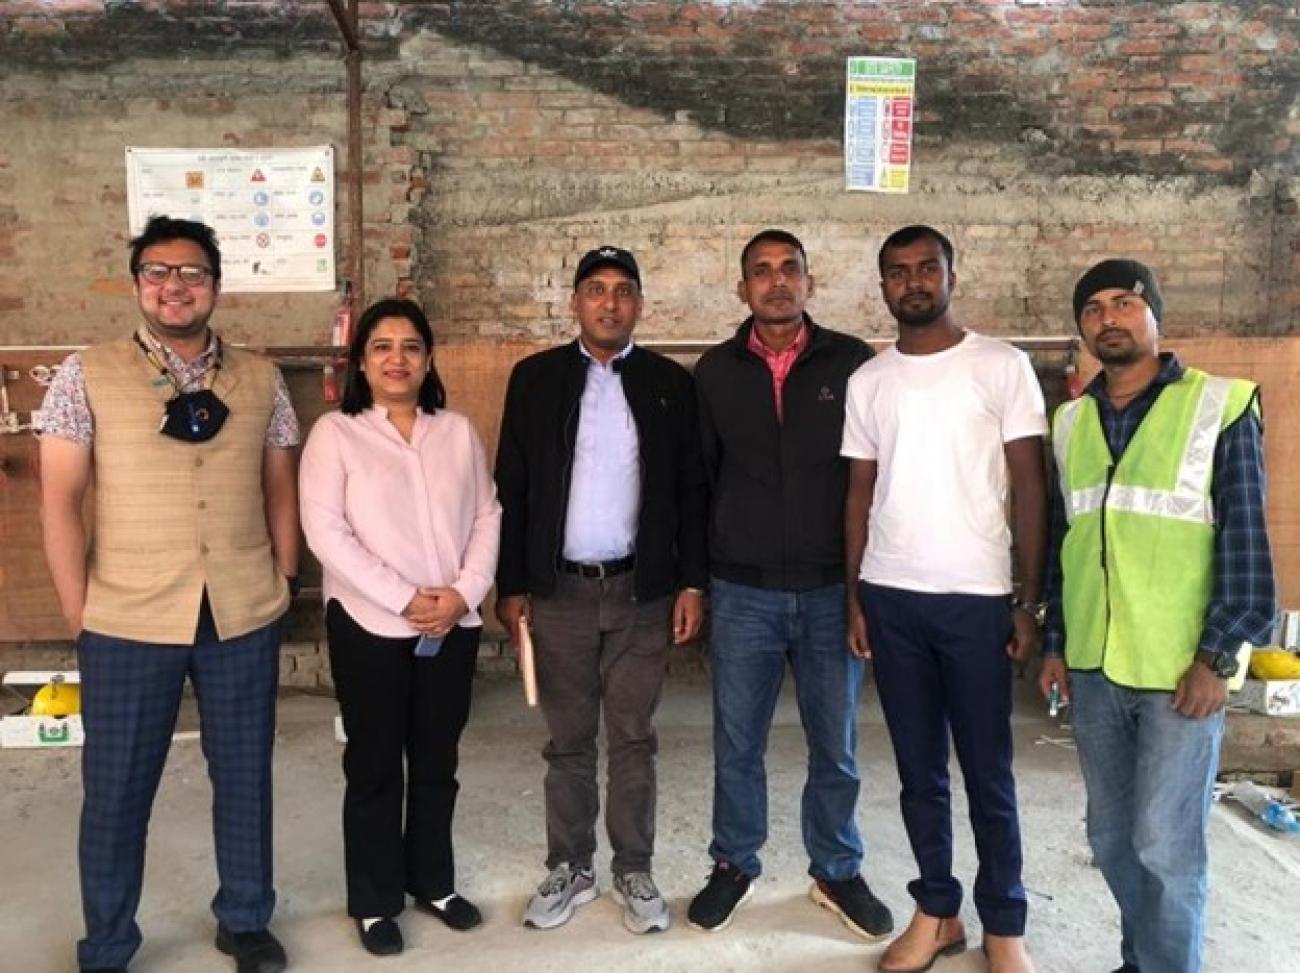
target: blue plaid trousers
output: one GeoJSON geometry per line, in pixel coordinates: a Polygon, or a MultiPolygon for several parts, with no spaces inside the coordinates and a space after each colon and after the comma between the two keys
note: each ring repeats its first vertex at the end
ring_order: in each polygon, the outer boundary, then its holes
{"type": "Polygon", "coordinates": [[[125,967],[142,942],[135,918],[141,893],[148,822],[174,730],[186,677],[190,678],[198,702],[202,746],[213,788],[213,824],[219,887],[211,906],[221,924],[236,932],[265,929],[276,902],[272,881],[272,755],[281,625],[279,620],[239,638],[219,641],[205,610],[193,645],[157,645],[114,638],[87,631],[78,638],[85,740],[82,767],[84,793],[79,842],[81,890],[87,934],[76,950],[81,968],[125,967]]]}

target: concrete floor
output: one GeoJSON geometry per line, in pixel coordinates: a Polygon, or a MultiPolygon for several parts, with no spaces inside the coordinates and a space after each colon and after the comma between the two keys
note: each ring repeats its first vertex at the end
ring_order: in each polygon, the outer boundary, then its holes
{"type": "MultiPolygon", "coordinates": [[[[864,943],[810,901],[797,815],[805,752],[793,700],[785,693],[770,739],[769,770],[771,831],[757,893],[726,931],[706,936],[685,926],[684,909],[707,875],[711,780],[709,688],[702,678],[670,681],[662,709],[657,878],[673,909],[674,926],[665,934],[635,939],[624,930],[608,895],[583,908],[567,927],[547,932],[524,930],[518,922],[524,902],[543,874],[544,838],[541,792],[543,727],[539,715],[524,708],[515,682],[481,678],[463,748],[457,835],[461,891],[484,908],[486,925],[472,933],[455,933],[411,909],[401,919],[408,947],[402,957],[375,961],[362,952],[343,910],[340,747],[332,738],[333,701],[301,695],[282,699],[276,757],[278,910],[273,924],[290,953],[292,968],[300,971],[397,970],[574,971],[618,966],[621,972],[694,970],[869,971],[884,945],[864,943]]],[[[1099,874],[1089,863],[1082,822],[1083,792],[1074,753],[1057,742],[1069,736],[1049,723],[1026,683],[1020,685],[1016,723],[1017,761],[1030,905],[1029,942],[1041,972],[1098,973],[1118,966],[1117,915],[1099,874]]],[[[0,902],[0,971],[71,971],[73,945],[81,930],[75,859],[79,756],[76,751],[0,751],[0,902]]],[[[209,791],[198,743],[176,742],[155,809],[141,920],[146,941],[131,968],[135,972],[231,970],[232,966],[210,946],[214,922],[206,907],[215,886],[208,815],[209,791]]],[[[1290,918],[1300,877],[1300,841],[1269,833],[1232,805],[1214,809],[1207,970],[1300,970],[1300,924],[1290,918]]],[[[911,912],[905,885],[914,870],[897,809],[897,781],[878,705],[871,690],[862,708],[860,758],[864,785],[857,815],[869,846],[865,874],[873,889],[893,907],[900,928],[911,912]]],[[[969,885],[976,867],[969,828],[957,821],[957,874],[969,885]]],[[[935,965],[938,973],[983,970],[983,956],[976,950],[935,965]]],[[[962,910],[973,945],[978,943],[978,922],[968,901],[962,910]]],[[[603,887],[609,886],[607,851],[597,864],[603,887]]]]}

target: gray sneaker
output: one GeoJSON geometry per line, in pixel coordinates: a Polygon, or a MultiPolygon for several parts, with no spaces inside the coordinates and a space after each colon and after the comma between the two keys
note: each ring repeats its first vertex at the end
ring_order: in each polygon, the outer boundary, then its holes
{"type": "Polygon", "coordinates": [[[574,867],[563,861],[550,872],[526,907],[523,920],[525,926],[538,929],[548,929],[560,926],[571,919],[577,907],[593,901],[599,894],[593,869],[589,867],[574,867]]]}
{"type": "Polygon", "coordinates": [[[624,907],[623,921],[626,928],[636,934],[667,930],[670,923],[670,913],[667,905],[656,886],[649,872],[632,872],[615,877],[612,889],[613,899],[624,907]]]}

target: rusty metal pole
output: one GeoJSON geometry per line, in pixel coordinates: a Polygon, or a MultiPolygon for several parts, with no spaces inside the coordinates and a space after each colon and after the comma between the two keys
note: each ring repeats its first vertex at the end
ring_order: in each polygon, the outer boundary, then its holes
{"type": "Polygon", "coordinates": [[[359,0],[347,0],[346,10],[342,0],[328,0],[345,45],[347,136],[349,251],[348,274],[352,284],[354,307],[364,308],[366,304],[364,249],[364,170],[362,136],[362,54],[359,42],[359,0]]]}

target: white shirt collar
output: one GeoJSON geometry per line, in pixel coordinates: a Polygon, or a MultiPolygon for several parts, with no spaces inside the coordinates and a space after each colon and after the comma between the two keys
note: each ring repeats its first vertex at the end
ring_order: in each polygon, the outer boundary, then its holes
{"type": "Polygon", "coordinates": [[[580,335],[577,341],[581,354],[595,364],[605,368],[609,368],[615,360],[619,360],[624,359],[631,354],[635,346],[633,341],[629,340],[627,346],[607,362],[603,363],[596,359],[586,347],[580,335]]]}

